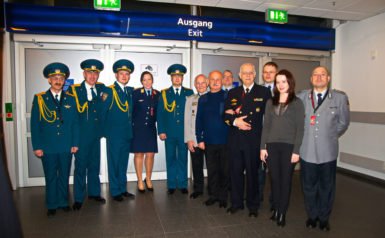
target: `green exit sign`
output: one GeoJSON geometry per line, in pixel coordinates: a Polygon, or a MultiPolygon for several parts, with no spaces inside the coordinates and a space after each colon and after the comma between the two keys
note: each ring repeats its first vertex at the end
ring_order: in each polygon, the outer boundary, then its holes
{"type": "Polygon", "coordinates": [[[121,0],[94,0],[94,8],[100,10],[109,10],[120,11],[121,5],[121,0]]]}
{"type": "Polygon", "coordinates": [[[284,24],[288,22],[288,16],[287,11],[283,10],[271,9],[267,9],[266,12],[266,21],[272,23],[277,23],[284,24]]]}

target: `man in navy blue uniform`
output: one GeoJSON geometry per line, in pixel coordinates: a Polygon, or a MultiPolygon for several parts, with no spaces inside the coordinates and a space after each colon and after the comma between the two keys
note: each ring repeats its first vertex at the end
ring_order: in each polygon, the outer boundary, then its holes
{"type": "Polygon", "coordinates": [[[184,117],[186,97],[193,94],[193,90],[183,87],[182,88],[183,76],[187,70],[185,66],[178,64],[174,64],[168,68],[167,73],[171,76],[172,86],[166,89],[162,90],[160,99],[158,105],[157,115],[158,119],[158,134],[160,139],[165,141],[167,173],[167,180],[168,194],[174,194],[176,187],[184,194],[188,194],[187,185],[187,147],[184,141],[184,117]]]}
{"type": "Polygon", "coordinates": [[[34,96],[31,114],[31,135],[34,154],[42,160],[45,177],[46,187],[46,206],[48,210],[47,215],[52,216],[56,214],[56,210],[59,209],[66,211],[70,210],[68,198],[70,168],[73,154],[77,153],[79,146],[79,116],[76,107],[75,99],[63,92],[63,86],[70,73],[68,67],[61,63],[51,63],[44,68],[43,73],[51,86],[49,90],[39,93],[34,96]]]}
{"type": "Polygon", "coordinates": [[[106,99],[104,103],[104,114],[105,118],[103,119],[106,139],[107,139],[107,157],[108,167],[109,185],[110,193],[114,200],[119,202],[123,201],[124,197],[131,199],[135,198],[135,195],[127,192],[127,171],[130,147],[133,133],[132,132],[132,96],[133,88],[128,86],[127,85],[130,79],[130,75],[134,70],[134,65],[131,61],[124,59],[116,61],[113,65],[113,72],[115,73],[116,81],[113,85],[107,87],[105,94],[106,99]]]}
{"type": "Polygon", "coordinates": [[[261,163],[257,158],[260,148],[260,142],[262,129],[262,125],[266,102],[271,97],[271,93],[267,88],[258,85],[254,83],[256,73],[254,65],[249,63],[244,63],[240,68],[239,76],[243,85],[230,90],[225,105],[225,122],[229,125],[228,141],[230,152],[230,163],[231,189],[231,206],[228,210],[228,213],[232,214],[244,208],[244,171],[246,171],[246,182],[247,186],[246,193],[246,205],[249,210],[249,217],[258,217],[259,200],[258,191],[258,176],[257,171],[261,163]]]}
{"type": "Polygon", "coordinates": [[[101,109],[102,103],[107,98],[102,94],[105,90],[104,84],[97,82],[100,74],[104,67],[103,63],[95,59],[89,59],[82,62],[80,66],[83,70],[84,81],[80,84],[76,84],[71,86],[68,91],[75,99],[80,117],[80,144],[79,151],[76,155],[74,177],[74,199],[73,210],[80,210],[87,192],[88,194],[88,198],[105,204],[105,199],[100,196],[101,191],[100,186],[99,171],[100,173],[100,139],[102,135],[101,109]]]}
{"type": "Polygon", "coordinates": [[[217,202],[219,202],[219,207],[227,208],[227,204],[229,180],[228,161],[229,156],[227,146],[227,139],[228,127],[223,120],[225,101],[227,94],[222,88],[222,73],[219,71],[212,71],[209,75],[209,83],[210,91],[206,94],[201,96],[198,102],[198,107],[196,121],[196,132],[199,148],[206,151],[206,161],[208,176],[208,181],[210,189],[210,198],[204,203],[208,206],[212,205],[217,202]]]}

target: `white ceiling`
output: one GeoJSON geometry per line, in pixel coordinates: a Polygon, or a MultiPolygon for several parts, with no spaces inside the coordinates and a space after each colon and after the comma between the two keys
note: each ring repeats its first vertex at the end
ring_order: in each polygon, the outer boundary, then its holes
{"type": "Polygon", "coordinates": [[[204,6],[217,7],[235,9],[247,10],[263,12],[268,8],[288,10],[288,14],[315,17],[326,18],[338,20],[351,20],[353,21],[362,20],[381,13],[385,12],[385,0],[286,0],[282,1],[274,0],[139,0],[142,1],[158,2],[204,6]]]}

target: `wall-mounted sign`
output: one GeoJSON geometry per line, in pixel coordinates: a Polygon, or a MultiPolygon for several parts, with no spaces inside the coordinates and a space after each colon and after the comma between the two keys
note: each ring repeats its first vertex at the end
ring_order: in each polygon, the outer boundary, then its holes
{"type": "Polygon", "coordinates": [[[288,16],[287,11],[283,10],[273,9],[267,9],[265,14],[265,18],[267,22],[274,23],[278,23],[283,24],[288,23],[288,16]]]}
{"type": "Polygon", "coordinates": [[[13,110],[12,103],[5,103],[6,120],[7,121],[13,121],[13,110]]]}
{"type": "Polygon", "coordinates": [[[121,7],[121,0],[94,0],[94,8],[98,10],[107,10],[120,11],[121,7]]]}
{"type": "MultiPolygon", "coordinates": [[[[116,12],[112,11],[97,11],[89,9],[56,7],[5,3],[6,30],[10,32],[29,34],[39,34],[62,35],[119,37],[172,40],[208,42],[251,45],[319,50],[335,50],[335,29],[331,28],[309,27],[299,25],[283,24],[274,24],[258,21],[248,21],[236,19],[205,17],[185,15],[123,11],[116,12]]],[[[287,14],[275,12],[274,19],[287,20],[287,14]]]]}

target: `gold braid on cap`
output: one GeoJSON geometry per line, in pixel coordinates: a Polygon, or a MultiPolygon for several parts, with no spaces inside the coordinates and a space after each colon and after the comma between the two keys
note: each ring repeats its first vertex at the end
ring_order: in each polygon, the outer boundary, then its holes
{"type": "Polygon", "coordinates": [[[67,94],[69,94],[69,95],[74,97],[76,102],[78,112],[81,113],[83,113],[86,108],[88,112],[88,104],[87,100],[83,105],[80,105],[80,104],[77,93],[75,87],[76,87],[75,85],[71,85],[72,90],[73,94],[70,94],[68,91],[67,94]]]}
{"type": "Polygon", "coordinates": [[[41,93],[37,95],[39,109],[40,115],[40,122],[42,117],[43,117],[45,121],[49,122],[47,123],[51,123],[55,122],[56,118],[57,118],[55,110],[49,110],[49,109],[45,103],[41,93]],[[48,119],[51,118],[53,119],[48,119]]]}
{"type": "Polygon", "coordinates": [[[176,105],[176,101],[175,100],[170,104],[168,104],[166,94],[166,90],[163,90],[162,92],[162,96],[164,104],[164,109],[169,112],[173,112],[174,110],[176,105]]]}
{"type": "Polygon", "coordinates": [[[113,84],[110,88],[112,89],[113,97],[113,99],[109,109],[111,109],[114,103],[115,100],[116,102],[116,104],[121,111],[123,112],[127,112],[129,109],[129,105],[127,99],[126,102],[124,104],[122,103],[116,90],[113,84]]]}

